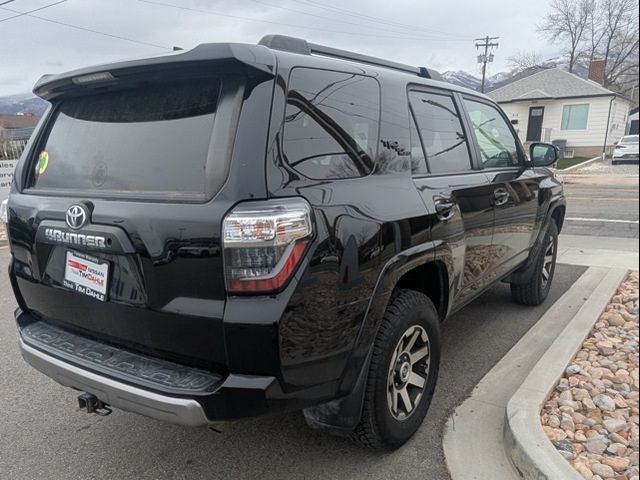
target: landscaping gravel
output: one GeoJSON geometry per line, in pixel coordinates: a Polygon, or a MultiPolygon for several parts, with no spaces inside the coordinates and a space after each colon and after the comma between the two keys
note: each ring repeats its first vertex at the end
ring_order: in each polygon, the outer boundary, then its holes
{"type": "Polygon", "coordinates": [[[639,348],[638,295],[639,281],[638,272],[632,272],[621,285],[592,330],[541,411],[541,420],[545,433],[561,455],[567,459],[583,478],[594,480],[640,480],[638,451],[639,435],[639,348]]]}
{"type": "Polygon", "coordinates": [[[7,242],[6,228],[4,224],[1,221],[0,224],[0,244],[3,244],[7,242]]]}
{"type": "Polygon", "coordinates": [[[612,174],[625,175],[638,175],[640,171],[640,168],[638,164],[626,163],[624,164],[612,165],[610,159],[603,160],[605,161],[600,160],[572,170],[565,174],[578,175],[591,175],[596,174],[600,175],[603,174],[608,175],[612,174]]]}

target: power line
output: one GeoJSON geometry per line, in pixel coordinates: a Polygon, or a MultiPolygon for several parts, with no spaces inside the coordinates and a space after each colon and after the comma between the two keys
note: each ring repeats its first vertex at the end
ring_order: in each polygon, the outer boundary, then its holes
{"type": "MultiPolygon", "coordinates": [[[[335,21],[346,24],[361,27],[371,28],[369,25],[364,25],[361,23],[352,22],[338,18],[318,14],[292,8],[285,6],[277,5],[259,0],[250,0],[252,2],[270,7],[301,14],[321,19],[335,21]]],[[[431,36],[420,34],[416,34],[416,35],[428,40],[433,40],[439,36],[448,35],[462,39],[457,35],[450,34],[439,34],[431,36]]],[[[381,29],[380,27],[376,27],[380,31],[388,32],[396,34],[401,34],[404,32],[399,32],[398,27],[394,27],[396,30],[388,29],[381,29]]],[[[363,19],[366,21],[373,22],[374,20],[363,19]]],[[[314,8],[319,8],[312,5],[308,5],[314,8]]],[[[386,24],[386,22],[379,22],[382,24],[386,24]]],[[[463,39],[468,41],[468,37],[463,39]]],[[[407,28],[401,27],[405,30],[407,28]]],[[[331,13],[333,12],[329,11],[327,12],[331,13]]],[[[340,15],[344,15],[342,12],[340,15]]]]}
{"type": "Polygon", "coordinates": [[[484,54],[478,55],[478,63],[483,63],[482,70],[482,74],[481,91],[483,94],[485,90],[486,68],[488,62],[493,62],[494,55],[488,53],[490,48],[496,48],[500,45],[496,42],[492,42],[492,40],[496,40],[501,37],[491,37],[487,36],[483,38],[478,38],[474,39],[476,48],[484,48],[484,54]],[[477,43],[482,42],[484,43],[477,43]]]}
{"type": "Polygon", "coordinates": [[[0,2],[0,6],[5,5],[9,3],[11,3],[16,0],[7,0],[5,1],[1,3],[0,2]]]}
{"type": "Polygon", "coordinates": [[[364,14],[359,12],[330,5],[326,5],[312,0],[298,0],[299,3],[307,4],[318,9],[332,11],[345,15],[358,18],[367,21],[375,23],[397,27],[415,29],[423,31],[431,31],[442,35],[446,35],[463,39],[470,40],[470,37],[466,37],[448,32],[434,29],[427,27],[401,23],[382,18],[364,14]]]}
{"type": "Polygon", "coordinates": [[[351,32],[308,26],[298,25],[282,22],[258,19],[238,15],[222,13],[177,5],[158,1],[148,0],[137,0],[140,2],[160,6],[217,16],[237,19],[247,21],[270,24],[305,30],[312,30],[349,35],[380,38],[392,38],[408,40],[450,41],[457,41],[457,39],[435,39],[413,36],[380,35],[357,32],[351,32]]]}
{"type": "MultiPolygon", "coordinates": [[[[23,16],[29,15],[31,13],[45,9],[65,2],[68,0],[60,0],[60,1],[43,6],[32,10],[14,15],[1,19],[0,18],[0,23],[16,18],[23,16]]],[[[11,2],[6,2],[1,4],[0,5],[1,6],[11,2]]],[[[14,0],[9,0],[12,1],[14,0]]]]}
{"type": "Polygon", "coordinates": [[[4,10],[19,14],[20,16],[24,16],[59,25],[108,37],[122,40],[142,45],[149,46],[165,50],[171,51],[173,48],[165,46],[121,36],[100,31],[80,26],[35,15],[26,12],[22,12],[5,7],[0,6],[0,10],[4,10]]]}

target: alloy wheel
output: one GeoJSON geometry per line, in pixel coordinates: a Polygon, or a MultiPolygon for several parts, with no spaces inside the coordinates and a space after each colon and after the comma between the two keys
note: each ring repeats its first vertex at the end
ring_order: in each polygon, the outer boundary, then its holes
{"type": "Polygon", "coordinates": [[[387,400],[389,411],[395,419],[403,421],[410,417],[416,410],[424,392],[429,374],[430,360],[430,344],[428,334],[422,326],[415,325],[408,328],[401,337],[393,353],[388,372],[387,393],[387,400]]]}
{"type": "Polygon", "coordinates": [[[545,251],[541,275],[542,275],[542,288],[544,289],[550,281],[554,266],[554,257],[556,242],[555,237],[551,236],[545,251]]]}

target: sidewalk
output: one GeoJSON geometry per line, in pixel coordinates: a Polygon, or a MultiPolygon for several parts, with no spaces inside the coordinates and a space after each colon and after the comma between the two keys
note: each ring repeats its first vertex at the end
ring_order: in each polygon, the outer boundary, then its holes
{"type": "Polygon", "coordinates": [[[570,174],[563,174],[561,170],[557,172],[563,180],[565,184],[584,184],[608,186],[608,185],[621,186],[638,186],[638,174],[605,174],[601,175],[581,174],[577,174],[573,172],[570,174]]]}
{"type": "Polygon", "coordinates": [[[638,247],[638,239],[632,238],[601,237],[573,235],[560,235],[557,262],[564,264],[615,268],[638,269],[639,260],[638,247]]]}
{"type": "Polygon", "coordinates": [[[591,267],[543,316],[475,387],[470,397],[453,412],[446,424],[443,445],[447,463],[452,480],[521,480],[521,472],[515,469],[505,448],[504,429],[507,404],[540,359],[569,323],[583,308],[590,297],[599,291],[603,283],[629,269],[638,269],[638,244],[636,239],[628,239],[608,237],[590,237],[571,235],[561,235],[557,262],[591,267]]]}

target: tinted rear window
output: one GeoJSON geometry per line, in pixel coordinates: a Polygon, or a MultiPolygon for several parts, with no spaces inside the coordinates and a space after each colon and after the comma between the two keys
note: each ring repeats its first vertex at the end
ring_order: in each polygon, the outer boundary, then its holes
{"type": "Polygon", "coordinates": [[[429,169],[431,173],[445,173],[466,171],[471,169],[471,162],[466,137],[463,130],[459,114],[452,98],[447,95],[433,94],[425,92],[411,91],[409,97],[411,107],[417,126],[429,169]]]}
{"type": "Polygon", "coordinates": [[[207,161],[221,84],[216,78],[177,83],[166,83],[63,100],[56,111],[54,121],[44,144],[38,149],[32,186],[37,189],[64,190],[145,195],[153,196],[172,195],[201,196],[205,191],[207,161]]]}
{"type": "Polygon", "coordinates": [[[373,169],[377,146],[380,110],[380,96],[378,82],[372,78],[360,75],[303,68],[296,68],[291,73],[286,112],[283,148],[286,160],[291,167],[306,177],[314,179],[335,179],[367,176],[373,169]]]}
{"type": "Polygon", "coordinates": [[[621,144],[638,144],[639,142],[639,137],[637,136],[625,136],[627,137],[623,137],[620,141],[621,144]]]}

